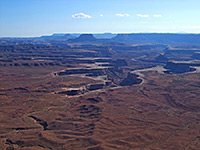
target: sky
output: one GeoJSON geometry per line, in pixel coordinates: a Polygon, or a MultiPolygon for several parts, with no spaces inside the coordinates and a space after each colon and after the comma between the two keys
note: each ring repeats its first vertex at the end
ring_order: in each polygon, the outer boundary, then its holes
{"type": "Polygon", "coordinates": [[[106,32],[117,33],[156,33],[154,32],[163,33],[200,33],[200,0],[0,0],[0,37],[32,37],[44,35],[50,35],[54,33],[102,33],[106,32]]]}

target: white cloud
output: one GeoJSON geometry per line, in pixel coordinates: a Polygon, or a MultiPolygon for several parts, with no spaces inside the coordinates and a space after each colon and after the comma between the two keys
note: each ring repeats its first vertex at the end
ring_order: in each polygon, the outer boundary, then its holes
{"type": "Polygon", "coordinates": [[[123,14],[126,16],[130,16],[130,15],[126,13],[127,14],[123,14]]]}
{"type": "Polygon", "coordinates": [[[129,17],[130,15],[126,13],[124,14],[115,14],[116,16],[123,17],[129,17]]]}
{"type": "Polygon", "coordinates": [[[79,13],[72,15],[72,18],[91,18],[91,16],[89,15],[87,15],[83,13],[79,13]]]}
{"type": "Polygon", "coordinates": [[[160,14],[154,14],[153,17],[162,17],[162,15],[160,14]]]}
{"type": "Polygon", "coordinates": [[[101,17],[103,17],[103,14],[100,14],[101,17]]]}
{"type": "Polygon", "coordinates": [[[150,16],[149,15],[143,14],[137,14],[138,17],[146,18],[150,16]]]}

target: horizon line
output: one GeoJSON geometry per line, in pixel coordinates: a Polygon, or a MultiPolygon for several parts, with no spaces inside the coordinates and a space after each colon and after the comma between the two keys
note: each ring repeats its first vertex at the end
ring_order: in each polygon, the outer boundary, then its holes
{"type": "Polygon", "coordinates": [[[24,36],[0,36],[0,38],[36,38],[44,36],[51,36],[55,34],[64,34],[62,35],[69,34],[200,34],[198,31],[198,33],[196,32],[55,32],[51,34],[43,34],[35,36],[28,36],[30,35],[24,36]]]}

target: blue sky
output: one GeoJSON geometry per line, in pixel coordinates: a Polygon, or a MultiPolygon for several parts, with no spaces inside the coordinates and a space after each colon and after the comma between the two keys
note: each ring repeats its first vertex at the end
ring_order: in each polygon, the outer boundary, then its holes
{"type": "Polygon", "coordinates": [[[122,33],[158,32],[175,32],[200,33],[200,0],[0,0],[0,37],[16,37],[33,36],[48,35],[54,33],[101,33],[105,32],[122,33]]]}

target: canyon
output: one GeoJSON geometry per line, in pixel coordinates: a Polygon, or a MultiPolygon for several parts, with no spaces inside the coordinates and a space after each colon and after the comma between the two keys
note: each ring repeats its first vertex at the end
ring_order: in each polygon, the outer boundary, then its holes
{"type": "Polygon", "coordinates": [[[200,46],[198,43],[199,39],[199,35],[143,34],[105,34],[94,35],[88,34],[77,35],[75,34],[62,34],[60,35],[45,36],[34,38],[0,38],[0,149],[11,150],[44,150],[49,149],[61,150],[65,149],[74,150],[137,150],[158,149],[167,150],[171,149],[178,150],[198,150],[200,146],[200,93],[200,62],[199,58],[200,46]]]}

